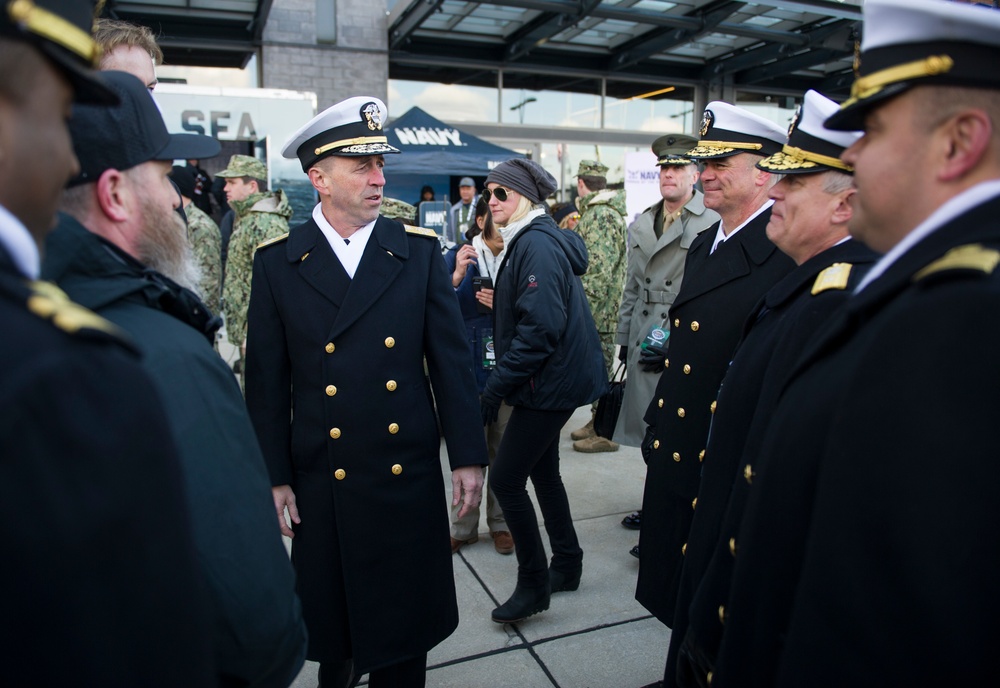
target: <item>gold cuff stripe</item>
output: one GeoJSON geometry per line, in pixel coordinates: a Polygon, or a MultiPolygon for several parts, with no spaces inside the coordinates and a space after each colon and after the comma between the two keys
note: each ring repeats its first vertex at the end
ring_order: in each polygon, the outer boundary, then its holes
{"type": "Polygon", "coordinates": [[[950,71],[954,65],[954,61],[949,55],[938,55],[911,62],[890,67],[856,79],[851,90],[851,97],[840,106],[842,110],[858,101],[872,97],[888,85],[911,79],[933,76],[950,71]]]}
{"type": "Polygon", "coordinates": [[[725,141],[712,141],[702,140],[698,142],[698,148],[704,147],[723,148],[746,150],[759,150],[763,148],[763,144],[757,143],[749,143],[725,141]]]}
{"type": "Polygon", "coordinates": [[[100,48],[89,34],[57,15],[43,8],[36,6],[32,0],[14,0],[7,5],[7,12],[12,21],[26,28],[31,32],[55,43],[80,56],[95,66],[100,56],[100,48]]]}
{"type": "Polygon", "coordinates": [[[379,143],[387,144],[387,136],[378,136],[376,137],[358,137],[331,142],[315,149],[314,154],[319,155],[334,148],[351,145],[379,143]]]}
{"type": "Polygon", "coordinates": [[[799,148],[790,146],[786,144],[783,148],[783,153],[793,157],[820,164],[849,172],[853,172],[853,168],[842,161],[838,158],[815,153],[799,148]]]}

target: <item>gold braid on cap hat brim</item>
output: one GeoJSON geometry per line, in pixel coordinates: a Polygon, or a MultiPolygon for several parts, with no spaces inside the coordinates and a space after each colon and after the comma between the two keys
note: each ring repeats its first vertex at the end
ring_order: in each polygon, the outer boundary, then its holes
{"type": "Polygon", "coordinates": [[[13,0],[7,4],[6,11],[12,21],[36,35],[59,45],[82,58],[96,67],[102,51],[91,35],[54,13],[37,6],[30,0],[13,0]]]}
{"type": "Polygon", "coordinates": [[[316,148],[314,152],[315,155],[320,155],[330,150],[344,146],[352,146],[362,144],[387,144],[387,136],[380,136],[378,137],[357,137],[335,141],[316,148]]]}
{"type": "Polygon", "coordinates": [[[738,150],[757,151],[763,148],[763,144],[726,141],[717,141],[703,140],[698,142],[698,146],[688,151],[685,155],[691,157],[713,156],[738,150]]]}
{"type": "Polygon", "coordinates": [[[812,152],[799,148],[785,145],[780,153],[771,156],[761,161],[758,165],[774,171],[803,169],[822,165],[853,174],[853,168],[837,158],[812,152]]]}
{"type": "Polygon", "coordinates": [[[938,55],[876,71],[863,77],[858,77],[852,85],[851,97],[840,106],[842,110],[861,100],[867,99],[877,94],[887,86],[896,83],[913,79],[934,76],[949,72],[954,65],[954,61],[949,55],[938,55]]]}

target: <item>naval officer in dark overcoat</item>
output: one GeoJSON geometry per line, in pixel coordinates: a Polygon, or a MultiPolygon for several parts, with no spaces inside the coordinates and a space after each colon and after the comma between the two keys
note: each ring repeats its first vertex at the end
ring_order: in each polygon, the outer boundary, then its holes
{"type": "Polygon", "coordinates": [[[458,305],[435,233],[381,217],[384,154],[399,152],[385,141],[386,106],[376,97],[354,97],[332,106],[304,126],[283,148],[283,156],[298,159],[320,197],[310,220],[292,229],[288,236],[262,245],[256,253],[249,316],[246,380],[246,399],[269,469],[279,520],[289,538],[309,637],[309,659],[319,662],[322,687],[346,686],[368,671],[371,686],[423,686],[427,651],[455,630],[458,620],[435,404],[448,449],[455,503],[463,496],[466,507],[478,505],[487,457],[476,388],[458,305]]]}
{"type": "Polygon", "coordinates": [[[769,192],[775,202],[766,232],[783,253],[792,258],[798,266],[765,294],[745,323],[743,335],[722,384],[713,417],[699,491],[685,556],[665,679],[666,686],[696,686],[706,681],[723,631],[733,562],[739,549],[739,525],[747,495],[760,459],[759,451],[780,391],[799,356],[815,333],[846,300],[878,256],[848,234],[853,188],[852,169],[838,157],[861,133],[825,130],[822,122],[840,106],[815,91],[808,91],[791,127],[788,140],[781,152],[757,162],[758,167],[784,176],[769,192]]]}
{"type": "Polygon", "coordinates": [[[992,9],[931,0],[868,0],[864,6],[864,36],[853,94],[825,125],[834,129],[864,129],[864,136],[841,157],[855,169],[856,192],[850,232],[885,257],[873,266],[852,297],[806,351],[779,400],[763,451],[768,461],[755,469],[736,551],[734,575],[713,686],[982,686],[995,684],[1000,599],[997,590],[1000,463],[997,459],[1000,369],[1000,175],[1000,72],[984,67],[1000,60],[1000,13],[992,9]]]}
{"type": "Polygon", "coordinates": [[[740,335],[743,322],[758,299],[795,266],[792,260],[779,251],[765,234],[771,203],[767,194],[777,177],[754,166],[759,159],[780,151],[786,139],[785,131],[775,124],[733,105],[715,100],[705,110],[699,143],[686,156],[706,162],[702,177],[705,205],[721,214],[721,221],[698,235],[687,253],[683,283],[669,313],[671,328],[665,367],[644,418],[651,431],[643,443],[650,447],[640,538],[640,563],[636,599],[668,626],[672,624],[685,544],[693,515],[692,502],[696,496],[716,394],[740,335]]]}

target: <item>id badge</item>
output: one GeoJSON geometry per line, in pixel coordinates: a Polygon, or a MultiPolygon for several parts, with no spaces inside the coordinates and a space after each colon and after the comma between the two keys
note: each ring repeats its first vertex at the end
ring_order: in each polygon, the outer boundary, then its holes
{"type": "Polygon", "coordinates": [[[493,338],[491,329],[484,329],[482,332],[481,343],[482,341],[482,365],[483,369],[489,370],[496,367],[496,357],[493,338]]]}
{"type": "Polygon", "coordinates": [[[650,348],[665,350],[667,341],[669,337],[670,331],[661,326],[653,325],[640,346],[644,350],[650,348]]]}

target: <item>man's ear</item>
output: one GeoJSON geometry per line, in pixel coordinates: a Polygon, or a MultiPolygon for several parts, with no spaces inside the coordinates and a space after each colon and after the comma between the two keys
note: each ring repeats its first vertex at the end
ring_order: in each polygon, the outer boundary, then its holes
{"type": "Polygon", "coordinates": [[[309,170],[307,174],[315,190],[322,195],[329,195],[329,179],[322,169],[316,166],[312,166],[309,170]]]}
{"type": "Polygon", "coordinates": [[[938,168],[938,179],[942,181],[957,181],[976,169],[989,150],[993,134],[992,122],[988,114],[981,109],[968,109],[958,113],[940,127],[934,135],[944,137],[942,148],[944,152],[938,168]]]}
{"type": "Polygon", "coordinates": [[[117,222],[124,222],[128,220],[135,204],[134,191],[129,185],[125,174],[115,169],[108,169],[101,174],[96,183],[96,194],[97,202],[103,214],[110,220],[117,222]]]}
{"type": "Polygon", "coordinates": [[[831,220],[833,224],[845,224],[850,221],[853,214],[853,210],[848,200],[857,192],[855,188],[850,188],[836,195],[838,201],[833,210],[831,220]]]}

